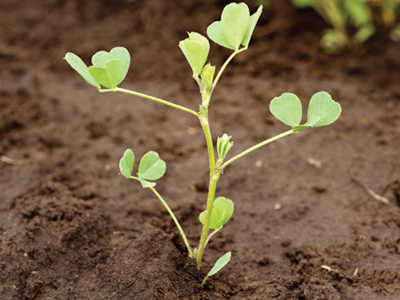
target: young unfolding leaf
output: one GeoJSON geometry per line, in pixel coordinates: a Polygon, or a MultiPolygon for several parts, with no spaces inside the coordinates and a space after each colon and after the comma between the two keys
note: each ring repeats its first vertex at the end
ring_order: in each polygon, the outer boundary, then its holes
{"type": "Polygon", "coordinates": [[[209,277],[214,275],[218,272],[224,267],[228,264],[231,258],[231,252],[228,252],[218,259],[214,266],[209,272],[204,279],[202,283],[203,286],[208,278],[209,277]]]}
{"type": "MultiPolygon", "coordinates": [[[[214,229],[219,229],[228,222],[232,215],[234,210],[234,205],[232,201],[223,197],[217,197],[219,198],[215,199],[211,215],[210,225],[209,228],[214,229]]],[[[200,214],[199,218],[200,222],[204,225],[205,221],[206,213],[205,211],[200,214]]]]}
{"type": "Polygon", "coordinates": [[[212,84],[215,71],[215,66],[211,66],[210,62],[209,64],[205,65],[202,71],[201,76],[202,82],[208,91],[210,91],[212,84]]]}
{"type": "Polygon", "coordinates": [[[234,50],[238,50],[241,44],[242,46],[247,47],[250,41],[254,29],[262,11],[262,6],[259,7],[256,13],[250,16],[249,7],[244,3],[232,3],[224,7],[221,17],[221,21],[214,21],[207,29],[207,33],[210,39],[221,46],[234,50]]]}
{"type": "Polygon", "coordinates": [[[68,52],[65,57],[65,58],[69,65],[83,77],[87,83],[99,89],[101,88],[100,85],[93,77],[90,73],[87,66],[86,65],[78,56],[72,53],[68,52]]]}
{"type": "Polygon", "coordinates": [[[296,126],[300,124],[302,117],[302,108],[301,103],[299,99],[295,94],[289,93],[285,93],[280,96],[273,99],[270,104],[270,110],[273,115],[279,120],[285,124],[289,126],[296,126]]]}
{"type": "Polygon", "coordinates": [[[119,163],[119,166],[121,174],[126,178],[129,179],[132,173],[134,164],[135,158],[133,151],[131,149],[127,149],[124,153],[124,154],[119,163]]]}
{"type": "Polygon", "coordinates": [[[194,32],[190,32],[188,38],[180,42],[179,46],[189,63],[193,71],[193,75],[197,78],[200,74],[207,59],[210,48],[209,41],[205,37],[200,34],[194,32]]]}
{"type": "Polygon", "coordinates": [[[223,134],[223,136],[222,137],[218,137],[217,142],[217,151],[219,160],[222,161],[226,156],[228,152],[233,145],[233,142],[230,142],[230,140],[231,136],[226,135],[228,134],[223,134]]]}
{"type": "Polygon", "coordinates": [[[160,159],[158,153],[152,151],[148,151],[142,158],[139,165],[138,175],[141,181],[143,187],[155,186],[155,183],[150,181],[156,180],[161,178],[164,174],[166,169],[166,163],[160,159]]]}
{"type": "Polygon", "coordinates": [[[331,95],[326,92],[319,92],[314,94],[311,99],[309,105],[307,117],[308,121],[306,124],[309,122],[313,122],[312,127],[319,127],[329,125],[336,121],[339,117],[341,113],[341,108],[340,104],[336,102],[332,99],[331,95]]]}

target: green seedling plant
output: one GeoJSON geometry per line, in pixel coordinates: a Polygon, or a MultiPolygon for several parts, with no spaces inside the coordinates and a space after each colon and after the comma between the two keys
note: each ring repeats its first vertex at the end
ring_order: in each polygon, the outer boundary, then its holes
{"type": "Polygon", "coordinates": [[[321,15],[327,23],[333,27],[326,30],[321,40],[321,46],[324,51],[329,54],[337,54],[342,52],[346,47],[350,47],[355,44],[362,44],[374,34],[376,30],[376,26],[374,24],[373,15],[366,0],[292,0],[292,2],[296,7],[301,8],[311,7],[321,15]],[[354,28],[355,32],[353,36],[349,32],[349,28],[354,28]]]}
{"type": "MultiPolygon", "coordinates": [[[[217,139],[216,148],[213,142],[209,121],[209,108],[211,97],[222,74],[231,60],[240,53],[248,49],[251,37],[262,11],[262,6],[252,15],[247,5],[243,3],[231,3],[224,8],[221,16],[221,20],[213,22],[207,29],[207,35],[212,41],[221,46],[233,50],[231,54],[216,74],[216,67],[207,62],[210,46],[209,40],[204,36],[195,32],[188,33],[188,38],[181,41],[179,45],[191,68],[193,77],[199,86],[202,101],[197,112],[193,110],[156,97],[118,87],[126,75],[130,65],[130,57],[128,51],[122,47],[113,48],[110,52],[101,51],[96,53],[92,58],[92,66],[88,67],[78,56],[72,53],[67,53],[65,58],[72,68],[76,70],[89,84],[97,88],[101,93],[110,92],[119,92],[126,93],[151,100],[183,111],[197,117],[204,132],[209,161],[209,187],[205,210],[199,215],[199,221],[203,225],[198,246],[193,248],[190,244],[179,222],[165,200],[155,189],[156,183],[164,174],[166,170],[166,165],[156,152],[152,151],[145,154],[140,160],[138,168],[134,173],[135,156],[132,150],[126,150],[119,163],[120,172],[123,177],[140,182],[143,188],[150,189],[162,203],[170,214],[178,229],[187,248],[188,256],[195,260],[197,268],[200,269],[205,248],[212,237],[224,227],[230,219],[234,211],[234,202],[222,196],[216,197],[217,184],[225,168],[236,160],[257,149],[281,138],[312,127],[320,127],[328,125],[337,120],[341,112],[341,106],[332,99],[328,93],[320,92],[312,96],[308,109],[307,122],[301,125],[302,115],[302,106],[298,97],[290,93],[286,93],[273,99],[270,104],[270,111],[279,120],[291,127],[288,131],[267,139],[251,147],[228,159],[226,157],[233,145],[231,138],[227,133],[217,139]]],[[[214,275],[230,261],[231,254],[229,251],[219,259],[203,281],[203,285],[209,276],[214,275]]]]}

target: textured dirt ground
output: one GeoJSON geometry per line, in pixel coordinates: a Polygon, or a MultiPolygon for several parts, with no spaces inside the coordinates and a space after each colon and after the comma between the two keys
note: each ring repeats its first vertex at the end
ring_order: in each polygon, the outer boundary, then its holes
{"type": "MultiPolygon", "coordinates": [[[[333,126],[305,131],[278,141],[245,157],[231,165],[221,178],[217,194],[232,199],[236,205],[233,218],[209,244],[200,274],[194,267],[168,214],[151,192],[119,176],[117,164],[125,149],[132,148],[138,157],[150,150],[156,150],[167,163],[167,174],[156,186],[176,213],[193,247],[197,244],[201,230],[198,215],[205,207],[208,170],[205,142],[197,118],[143,99],[118,94],[100,94],[80,78],[62,59],[67,51],[77,53],[88,63],[93,52],[118,46],[127,47],[132,55],[131,70],[121,86],[160,97],[197,110],[200,99],[189,68],[177,45],[190,30],[205,34],[207,25],[218,18],[226,1],[147,1],[125,0],[110,1],[44,0],[40,2],[1,0],[0,8],[0,211],[0,299],[232,299],[367,300],[400,299],[400,45],[390,41],[383,30],[364,46],[337,57],[325,56],[318,48],[319,37],[326,24],[312,11],[297,12],[285,1],[273,1],[272,7],[264,11],[248,51],[235,58],[221,80],[212,100],[211,124],[214,138],[226,132],[233,137],[232,155],[287,129],[268,112],[269,100],[286,92],[295,92],[305,105],[316,91],[326,90],[342,105],[343,115],[333,126]],[[227,251],[232,251],[231,263],[202,287],[200,282],[217,258],[227,251]],[[374,199],[352,177],[352,173],[361,182],[389,200],[389,205],[374,199]],[[356,239],[365,236],[355,250],[356,239]]],[[[210,61],[219,67],[231,52],[212,43],[210,61]]],[[[248,1],[253,12],[257,8],[252,1],[248,1]]]]}

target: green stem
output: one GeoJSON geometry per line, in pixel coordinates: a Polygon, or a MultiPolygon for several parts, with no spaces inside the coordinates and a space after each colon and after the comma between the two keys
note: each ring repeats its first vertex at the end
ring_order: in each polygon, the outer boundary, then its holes
{"type": "MultiPolygon", "coordinates": [[[[194,258],[193,253],[193,252],[191,249],[190,245],[182,228],[180,225],[179,221],[178,221],[173,212],[170,208],[166,202],[162,197],[153,187],[149,187],[158,198],[164,206],[170,215],[177,227],[182,237],[187,248],[189,253],[189,257],[194,258]]],[[[140,179],[139,178],[134,176],[130,176],[130,178],[135,180],[140,181],[140,179]]]]}
{"type": "Polygon", "coordinates": [[[249,48],[245,47],[244,48],[237,50],[234,51],[225,62],[219,71],[213,83],[211,88],[211,92],[214,90],[222,74],[231,60],[238,54],[248,49],[249,48]]]}
{"type": "Polygon", "coordinates": [[[125,89],[116,87],[115,89],[102,89],[98,90],[102,93],[107,92],[120,92],[129,94],[144,98],[161,103],[165,105],[170,106],[175,108],[192,114],[196,116],[199,115],[194,111],[192,110],[187,108],[170,102],[159,98],[153,97],[148,95],[125,89]]]}
{"type": "Polygon", "coordinates": [[[289,135],[295,132],[293,130],[292,128],[291,130],[287,131],[276,136],[266,140],[246,150],[235,156],[223,164],[220,168],[221,170],[225,168],[231,163],[249,153],[259,148],[272,142],[281,138],[289,135]]]}
{"type": "Polygon", "coordinates": [[[196,265],[197,269],[200,269],[202,259],[208,238],[208,235],[211,218],[211,214],[214,202],[216,189],[218,180],[221,172],[217,172],[211,176],[206,209],[206,214],[203,228],[198,248],[196,258],[196,265]]]}
{"type": "Polygon", "coordinates": [[[210,181],[207,202],[205,219],[199,244],[196,257],[196,265],[198,269],[200,268],[205,247],[208,235],[211,218],[211,213],[213,206],[217,184],[220,174],[220,172],[215,173],[215,156],[211,133],[208,120],[208,116],[204,110],[200,109],[199,119],[203,129],[205,135],[208,152],[210,169],[210,181]]]}
{"type": "Polygon", "coordinates": [[[205,246],[205,248],[212,237],[213,236],[223,227],[221,225],[221,228],[217,229],[216,229],[208,236],[206,240],[205,246]]]}

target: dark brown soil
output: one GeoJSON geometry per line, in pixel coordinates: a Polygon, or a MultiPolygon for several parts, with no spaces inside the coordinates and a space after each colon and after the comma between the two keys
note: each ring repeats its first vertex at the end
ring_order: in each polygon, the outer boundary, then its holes
{"type": "MultiPolygon", "coordinates": [[[[342,105],[343,115],[332,126],[305,131],[278,141],[243,158],[230,166],[221,179],[217,194],[232,199],[236,205],[233,218],[211,242],[206,252],[201,272],[196,271],[168,214],[150,191],[118,175],[118,162],[126,148],[131,148],[139,158],[149,150],[156,150],[168,165],[167,174],[156,186],[175,212],[193,246],[197,245],[201,229],[197,216],[205,207],[208,169],[205,143],[197,118],[146,100],[119,94],[100,94],[80,78],[62,59],[67,51],[77,53],[88,63],[93,52],[118,46],[127,47],[132,55],[131,71],[122,86],[163,98],[196,110],[200,101],[197,88],[185,59],[177,46],[189,30],[205,34],[207,25],[218,18],[226,1],[49,0],[37,1],[1,0],[0,5],[0,247],[0,299],[244,299],[355,300],[400,299],[400,45],[391,41],[384,30],[360,47],[336,57],[324,55],[318,47],[321,32],[327,25],[312,11],[297,12],[287,1],[277,0],[263,14],[248,51],[235,58],[221,80],[212,100],[211,124],[214,138],[226,132],[234,137],[233,155],[288,128],[271,117],[268,108],[270,100],[284,92],[295,92],[305,105],[313,93],[322,90],[329,92],[342,105]],[[202,287],[200,282],[217,258],[228,251],[232,251],[232,261],[202,287]],[[375,200],[350,174],[377,193],[389,199],[389,205],[375,200]]],[[[210,57],[212,63],[220,67],[230,51],[213,44],[210,57]]],[[[256,1],[247,1],[254,12],[256,1]]]]}

